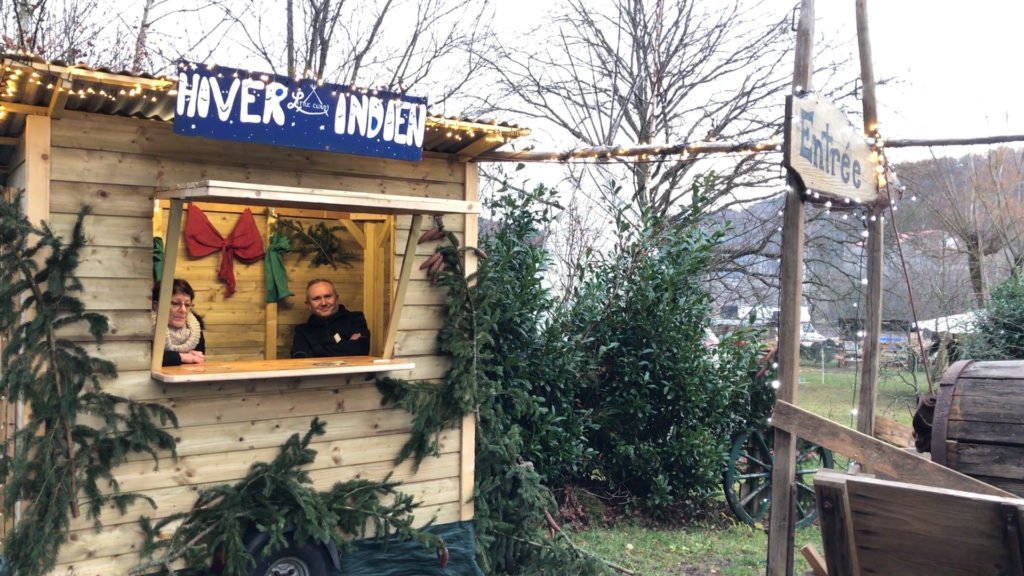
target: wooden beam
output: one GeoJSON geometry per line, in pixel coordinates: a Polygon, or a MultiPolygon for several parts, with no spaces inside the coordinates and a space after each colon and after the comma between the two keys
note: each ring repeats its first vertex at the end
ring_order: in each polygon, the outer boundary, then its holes
{"type": "MultiPolygon", "coordinates": [[[[0,400],[0,418],[2,418],[2,430],[0,430],[0,441],[5,443],[21,426],[22,422],[21,417],[23,404],[21,400],[12,403],[10,395],[4,395],[0,400]]],[[[16,502],[14,513],[0,518],[0,538],[4,538],[9,531],[13,529],[16,517],[20,516],[21,502],[16,502]]],[[[13,200],[16,190],[10,187],[4,187],[0,192],[4,201],[9,203],[13,200]]],[[[7,453],[0,452],[0,457],[11,458],[16,448],[12,442],[7,453]]],[[[7,339],[6,337],[0,337],[0,356],[2,356],[7,339]]]]}
{"type": "Polygon", "coordinates": [[[914,446],[913,427],[905,425],[893,419],[876,415],[872,436],[878,439],[897,447],[905,448],[914,446]]]}
{"type": "MultiPolygon", "coordinates": [[[[265,303],[264,359],[272,360],[277,358],[278,306],[278,301],[265,303]]],[[[275,229],[278,218],[276,211],[272,209],[268,209],[266,215],[265,240],[265,245],[269,247],[271,237],[275,229]]],[[[265,286],[269,279],[265,277],[264,282],[265,286]]]]}
{"type": "Polygon", "coordinates": [[[360,247],[361,248],[365,249],[367,245],[366,235],[355,222],[347,218],[339,219],[339,222],[353,238],[360,247]]]}
{"type": "Polygon", "coordinates": [[[958,138],[926,139],[884,139],[884,146],[888,148],[921,147],[944,146],[982,145],[1021,142],[1024,141],[1024,135],[1003,135],[997,136],[958,138]]]}
{"type": "MultiPolygon", "coordinates": [[[[777,398],[791,402],[796,400],[799,369],[800,318],[802,298],[804,230],[804,208],[800,186],[796,177],[790,177],[789,188],[785,199],[782,244],[779,344],[778,360],[780,386],[777,398]]],[[[790,576],[793,570],[794,554],[790,539],[795,523],[792,490],[795,485],[796,437],[780,427],[775,433],[771,491],[772,501],[769,523],[767,566],[766,576],[790,576]]],[[[795,95],[811,89],[814,25],[814,0],[802,0],[796,46],[792,88],[795,95]]]]}
{"type": "Polygon", "coordinates": [[[828,573],[824,559],[820,555],[812,544],[806,544],[801,549],[801,553],[807,562],[815,576],[828,576],[828,573]]]}
{"type": "Polygon", "coordinates": [[[398,326],[411,275],[414,262],[418,237],[423,218],[423,214],[416,214],[412,217],[407,244],[403,257],[403,261],[396,292],[392,305],[391,315],[388,324],[387,332],[384,344],[383,358],[390,359],[394,357],[394,349],[398,326]]]}
{"type": "Polygon", "coordinates": [[[845,501],[845,492],[842,485],[836,485],[829,481],[827,473],[815,474],[814,488],[823,548],[826,560],[826,571],[829,576],[852,576],[858,573],[854,566],[856,556],[851,537],[852,528],[848,514],[848,506],[845,501]]]}
{"type": "Polygon", "coordinates": [[[26,192],[23,200],[25,204],[25,214],[32,223],[38,225],[41,221],[49,219],[50,205],[51,140],[51,120],[44,116],[31,116],[26,118],[25,135],[25,162],[26,178],[25,182],[26,192]]]}
{"type": "Polygon", "coordinates": [[[382,372],[410,370],[415,368],[415,362],[386,360],[370,356],[347,356],[343,358],[297,358],[266,360],[252,360],[218,361],[204,363],[200,372],[188,366],[177,366],[165,367],[153,372],[153,379],[169,383],[188,383],[267,380],[281,378],[296,379],[306,377],[377,373],[382,372]]]}
{"type": "Polygon", "coordinates": [[[882,271],[884,260],[883,246],[884,242],[883,211],[876,206],[872,211],[867,228],[868,232],[866,269],[867,279],[865,321],[865,335],[862,348],[861,383],[857,412],[857,430],[872,437],[875,417],[879,372],[883,280],[882,271]]]}
{"type": "MultiPolygon", "coordinates": [[[[385,334],[384,327],[384,298],[386,287],[383,281],[383,270],[387,256],[382,250],[378,238],[381,234],[380,230],[385,227],[382,223],[370,221],[364,223],[365,236],[353,222],[344,220],[354,229],[360,233],[361,241],[357,238],[363,250],[363,310],[371,334],[385,334]]],[[[380,355],[385,347],[380,336],[371,338],[371,355],[380,355]]]]}
{"type": "MultiPolygon", "coordinates": [[[[24,183],[25,189],[21,199],[24,214],[30,223],[37,226],[44,221],[50,221],[51,132],[51,123],[49,118],[44,116],[28,116],[25,121],[24,138],[24,168],[25,172],[24,183]]],[[[32,416],[32,405],[20,400],[16,408],[16,425],[19,430],[32,416]]],[[[21,518],[23,502],[16,502],[15,515],[16,522],[21,518]]],[[[29,321],[36,317],[32,308],[24,313],[22,320],[29,321]]],[[[43,267],[43,257],[41,253],[37,253],[34,258],[39,266],[43,267]]]]}
{"type": "Polygon", "coordinates": [[[480,154],[477,160],[484,162],[562,162],[573,160],[584,160],[590,162],[619,162],[624,158],[635,158],[643,156],[664,156],[685,154],[692,156],[719,153],[743,153],[780,151],[780,146],[777,141],[703,142],[650,145],[612,146],[599,146],[566,150],[540,151],[493,151],[480,154]]]}
{"type": "Polygon", "coordinates": [[[159,299],[157,305],[157,316],[154,333],[151,363],[151,372],[155,373],[159,372],[162,366],[162,357],[166,339],[166,327],[168,322],[178,248],[180,238],[183,207],[183,200],[173,199],[170,204],[170,213],[166,230],[165,249],[159,299]]]}
{"type": "MultiPolygon", "coordinates": [[[[472,520],[475,512],[474,493],[475,471],[475,443],[476,413],[470,413],[464,417],[461,425],[460,462],[460,520],[465,521],[472,520]]],[[[479,179],[478,168],[475,164],[465,163],[465,200],[475,203],[478,199],[478,183],[479,179]]],[[[465,215],[464,246],[476,246],[479,240],[479,223],[477,214],[465,215]]],[[[476,274],[478,263],[474,251],[464,251],[466,277],[476,274]]]]}
{"type": "MultiPolygon", "coordinates": [[[[48,109],[48,115],[52,118],[59,118],[61,117],[70,94],[68,90],[62,90],[66,79],[63,77],[58,77],[53,83],[52,93],[48,109]]],[[[68,83],[70,87],[70,79],[68,83]]]]}
{"type": "Polygon", "coordinates": [[[497,142],[485,136],[470,143],[456,152],[456,156],[461,160],[466,161],[476,157],[488,150],[504,143],[503,139],[499,138],[497,142]]]}
{"type": "MultiPolygon", "coordinates": [[[[864,434],[873,435],[879,371],[883,279],[882,275],[884,234],[882,207],[876,206],[872,211],[868,228],[869,234],[867,246],[867,297],[862,369],[862,383],[859,395],[857,429],[864,434]]],[[[862,100],[864,135],[872,138],[876,137],[878,119],[868,23],[866,0],[856,0],[856,21],[863,96],[862,100]]],[[[871,184],[877,187],[877,177],[873,174],[868,176],[875,181],[871,184]]]]}
{"type": "Polygon", "coordinates": [[[479,203],[428,197],[417,197],[345,191],[341,190],[263,185],[251,183],[208,180],[157,190],[157,198],[176,198],[184,200],[292,208],[333,209],[380,214],[474,214],[480,211],[479,203]]]}
{"type": "Polygon", "coordinates": [[[29,105],[13,102],[0,102],[0,112],[17,113],[30,115],[45,116],[49,114],[49,107],[29,105]]]}
{"type": "Polygon", "coordinates": [[[821,417],[783,401],[777,401],[772,416],[772,425],[814,443],[863,463],[876,475],[888,479],[934,487],[960,490],[1003,497],[1016,497],[1015,495],[953,470],[906,452],[874,438],[821,417]]]}

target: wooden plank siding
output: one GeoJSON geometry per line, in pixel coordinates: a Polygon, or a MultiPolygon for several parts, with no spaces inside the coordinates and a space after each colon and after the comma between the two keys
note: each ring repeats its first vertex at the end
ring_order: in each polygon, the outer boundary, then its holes
{"type": "MultiPolygon", "coordinates": [[[[88,241],[78,272],[84,287],[82,298],[89,310],[107,314],[113,329],[102,344],[91,343],[83,327],[68,327],[61,335],[86,343],[89,351],[117,363],[119,376],[103,384],[105,390],[137,400],[156,401],[172,407],[179,417],[178,458],[136,455],[114,472],[124,490],[141,492],[156,500],[156,510],[141,502],[123,516],[111,507],[100,515],[106,526],[97,533],[85,517],[76,519],[53,574],[101,575],[126,574],[137,562],[141,536],[135,521],[143,513],[155,520],[190,508],[199,489],[241,479],[253,462],[270,460],[290,434],[303,434],[315,415],[326,422],[326,435],[316,439],[317,460],[308,468],[318,489],[352,478],[383,479],[388,473],[425,504],[417,516],[418,524],[455,522],[465,517],[466,458],[461,430],[446,431],[441,437],[442,456],[427,459],[415,473],[409,463],[394,467],[393,459],[410,434],[411,414],[380,404],[380,395],[367,375],[270,379],[173,385],[150,378],[152,257],[154,188],[211,179],[463,200],[468,171],[476,169],[446,158],[429,156],[415,163],[177,137],[169,123],[71,112],[52,122],[49,219],[60,233],[69,233],[79,210],[87,204],[91,210],[85,224],[88,241]]],[[[188,279],[196,290],[196,309],[206,320],[207,357],[214,361],[265,357],[264,263],[234,263],[238,292],[225,298],[223,283],[217,280],[218,253],[197,260],[185,256],[183,242],[175,276],[188,279]]],[[[415,269],[399,325],[395,356],[414,361],[416,368],[389,374],[396,377],[429,381],[443,379],[451,361],[437,354],[436,336],[444,321],[444,293],[415,269]]],[[[284,259],[293,296],[277,303],[277,357],[288,356],[294,325],[305,321],[304,288],[309,278],[326,276],[334,280],[345,306],[359,311],[364,305],[362,258],[355,259],[350,267],[314,269],[291,254],[284,259]]],[[[394,230],[378,237],[386,256],[380,308],[387,318],[402,256],[411,216],[392,218],[394,230]]],[[[235,227],[241,207],[203,207],[212,224],[225,236],[235,227]]],[[[465,217],[446,216],[445,226],[463,238],[465,217]]],[[[257,226],[265,239],[267,211],[253,208],[257,226]]],[[[417,246],[417,265],[436,248],[436,242],[417,246]]],[[[342,233],[347,248],[358,248],[353,235],[342,233]]],[[[366,224],[354,217],[352,224],[365,232],[366,224]]],[[[10,181],[24,182],[17,168],[10,181]]],[[[323,214],[334,223],[338,214],[323,214]]]]}

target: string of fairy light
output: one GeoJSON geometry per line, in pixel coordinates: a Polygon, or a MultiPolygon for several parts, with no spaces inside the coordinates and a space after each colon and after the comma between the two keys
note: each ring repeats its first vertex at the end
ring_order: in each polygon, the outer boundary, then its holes
{"type": "MultiPolygon", "coordinates": [[[[81,66],[70,66],[50,61],[26,52],[8,53],[0,70],[4,98],[10,102],[0,101],[0,118],[5,118],[7,113],[24,111],[24,105],[17,102],[19,89],[23,91],[35,85],[71,97],[86,98],[103,98],[110,102],[129,101],[158,104],[162,99],[177,97],[177,78],[167,76],[145,77],[107,72],[81,66]]],[[[529,134],[529,129],[503,125],[495,121],[472,121],[431,115],[426,118],[426,129],[436,136],[459,142],[473,142],[482,139],[493,148],[529,134]]],[[[401,99],[401,94],[382,87],[361,87],[350,84],[341,86],[346,93],[373,96],[389,93],[393,99],[401,99]]],[[[232,69],[231,77],[246,76],[268,83],[273,75],[263,72],[232,69]]],[[[295,81],[309,80],[322,87],[326,82],[308,72],[293,77],[295,81]]],[[[192,70],[198,65],[184,62],[178,65],[178,72],[192,70]]],[[[218,69],[217,64],[199,64],[212,72],[218,69]]],[[[330,95],[337,96],[339,91],[335,88],[330,95]]],[[[226,77],[223,73],[217,73],[218,78],[226,77]]]]}

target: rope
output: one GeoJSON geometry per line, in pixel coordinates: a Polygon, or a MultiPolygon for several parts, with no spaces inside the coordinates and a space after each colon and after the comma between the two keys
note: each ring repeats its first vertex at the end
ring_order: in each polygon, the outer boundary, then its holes
{"type": "Polygon", "coordinates": [[[907,289],[914,328],[916,328],[916,332],[922,365],[925,365],[925,376],[927,383],[929,396],[934,396],[934,388],[930,372],[925,364],[927,357],[918,321],[914,296],[913,291],[902,248],[902,244],[896,219],[892,207],[891,196],[891,191],[887,182],[886,187],[887,195],[890,200],[889,207],[890,219],[894,233],[898,253],[907,289]]]}

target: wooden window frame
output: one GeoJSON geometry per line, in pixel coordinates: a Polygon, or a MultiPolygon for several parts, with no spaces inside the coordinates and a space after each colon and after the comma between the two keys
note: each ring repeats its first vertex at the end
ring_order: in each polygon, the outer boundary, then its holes
{"type": "MultiPolygon", "coordinates": [[[[475,201],[374,194],[327,189],[276,186],[214,180],[206,180],[157,190],[156,199],[170,201],[162,278],[174,278],[184,203],[189,201],[283,208],[317,209],[391,215],[412,214],[412,221],[387,327],[383,357],[356,357],[349,361],[317,359],[290,359],[207,363],[196,367],[162,367],[162,357],[166,336],[163,330],[154,331],[151,370],[153,378],[165,382],[197,382],[379,372],[415,368],[413,362],[394,361],[394,343],[414,260],[416,242],[424,215],[443,214],[480,214],[479,202],[475,201]]],[[[173,283],[164,281],[161,285],[158,302],[170,301],[173,283]]],[[[157,305],[156,326],[165,326],[168,320],[169,308],[157,305]]]]}

